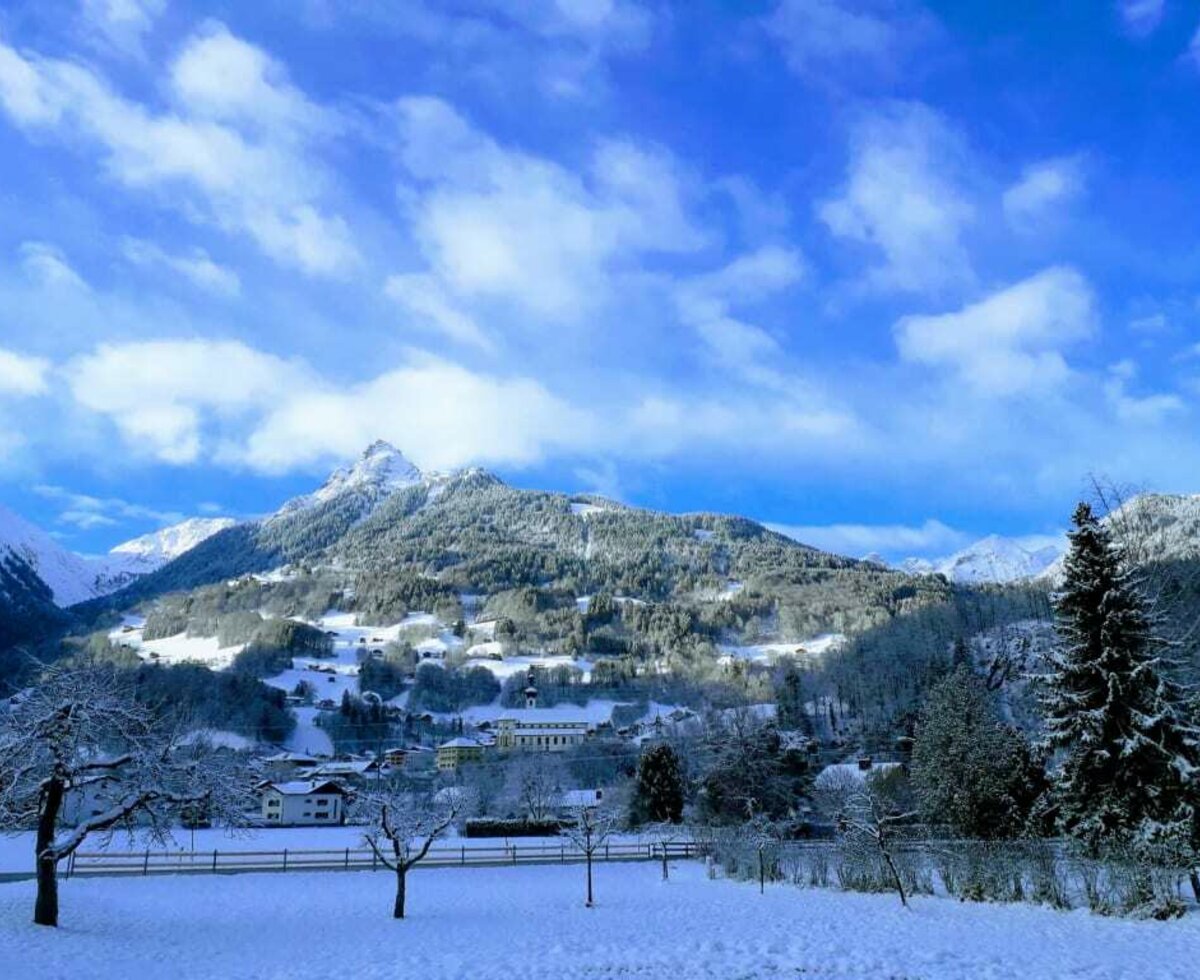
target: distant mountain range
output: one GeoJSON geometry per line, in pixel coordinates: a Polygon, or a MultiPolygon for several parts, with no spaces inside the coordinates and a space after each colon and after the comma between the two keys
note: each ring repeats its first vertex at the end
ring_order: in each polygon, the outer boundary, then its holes
{"type": "Polygon", "coordinates": [[[237,523],[231,518],[194,518],[141,536],[117,545],[106,556],[86,557],[68,550],[48,534],[6,508],[0,507],[0,561],[15,567],[22,565],[45,585],[54,604],[63,608],[116,591],[140,576],[156,570],[194,547],[208,537],[237,523]]]}
{"type": "Polygon", "coordinates": [[[945,558],[932,560],[911,558],[899,563],[898,568],[913,575],[942,574],[950,581],[961,584],[1010,583],[1033,580],[1045,574],[1062,555],[1065,542],[1044,544],[1031,547],[1023,540],[994,535],[990,535],[945,558]]]}
{"type": "MultiPolygon", "coordinates": [[[[290,567],[333,570],[368,589],[394,595],[483,596],[525,588],[577,596],[606,592],[655,601],[706,602],[716,595],[746,618],[772,617],[775,630],[793,637],[833,630],[845,632],[882,622],[901,610],[946,597],[946,584],[1013,583],[1051,575],[1062,550],[1054,545],[1031,547],[1023,540],[991,536],[939,561],[909,560],[891,569],[874,556],[860,561],[809,548],[745,518],[711,514],[672,515],[643,510],[598,497],[516,489],[480,468],[447,474],[423,473],[393,447],[377,441],[351,467],[335,471],[316,491],[290,500],[263,520],[238,523],[227,518],[195,519],[128,541],[97,560],[80,557],[7,510],[0,509],[0,646],[23,630],[4,626],[59,616],[57,609],[96,599],[109,609],[127,609],[152,597],[290,567]]],[[[1200,553],[1200,497],[1146,496],[1124,508],[1146,526],[1153,548],[1164,555],[1200,553]]]]}

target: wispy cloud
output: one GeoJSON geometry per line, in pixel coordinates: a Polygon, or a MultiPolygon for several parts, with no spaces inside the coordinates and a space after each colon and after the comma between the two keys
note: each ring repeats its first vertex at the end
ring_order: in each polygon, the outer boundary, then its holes
{"type": "Polygon", "coordinates": [[[823,550],[852,557],[861,557],[873,553],[890,556],[903,555],[925,556],[945,554],[965,546],[970,540],[969,536],[931,517],[919,525],[889,524],[878,525],[864,524],[800,525],[768,524],[770,528],[798,541],[823,550]]]}
{"type": "Polygon", "coordinates": [[[57,519],[61,523],[70,525],[85,531],[103,527],[117,526],[130,521],[150,521],[162,525],[177,523],[184,519],[184,515],[177,511],[156,509],[115,497],[99,497],[69,490],[60,486],[49,484],[38,484],[32,488],[34,493],[63,507],[57,519]]]}

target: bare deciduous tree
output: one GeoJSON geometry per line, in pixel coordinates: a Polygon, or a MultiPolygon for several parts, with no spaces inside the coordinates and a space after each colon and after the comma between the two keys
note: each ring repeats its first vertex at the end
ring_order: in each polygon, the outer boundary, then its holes
{"type": "Polygon", "coordinates": [[[368,827],[364,839],[381,863],[395,874],[397,883],[392,917],[403,920],[406,912],[407,873],[426,857],[432,845],[441,838],[472,800],[469,792],[457,786],[434,794],[399,789],[363,794],[356,806],[356,820],[368,827]]]}
{"type": "Polygon", "coordinates": [[[563,829],[566,835],[584,853],[586,866],[587,888],[586,907],[590,908],[594,907],[593,875],[592,871],[593,857],[615,831],[619,825],[619,818],[616,812],[604,806],[593,806],[582,805],[571,808],[570,824],[563,829]]]}
{"type": "Polygon", "coordinates": [[[689,831],[686,825],[667,822],[661,822],[643,826],[639,831],[643,839],[648,841],[657,852],[661,862],[661,875],[664,882],[669,880],[669,869],[670,849],[672,845],[690,839],[689,831]]]}
{"type": "Polygon", "coordinates": [[[822,774],[814,788],[818,807],[834,821],[842,846],[849,851],[877,855],[882,859],[902,904],[907,907],[908,892],[896,861],[896,845],[901,838],[902,828],[916,818],[918,812],[909,806],[908,792],[902,772],[898,769],[888,772],[855,773],[848,770],[822,774]]]}
{"type": "Polygon", "coordinates": [[[547,753],[531,753],[527,757],[520,759],[514,769],[515,792],[529,820],[535,822],[545,821],[552,816],[562,796],[563,770],[562,763],[547,753]]]}
{"type": "Polygon", "coordinates": [[[34,922],[55,927],[58,922],[57,866],[94,834],[107,839],[116,831],[142,825],[150,840],[165,842],[176,819],[182,814],[202,814],[214,823],[239,824],[244,820],[248,804],[247,783],[233,754],[181,736],[185,728],[163,712],[137,701],[127,679],[114,670],[91,667],[51,669],[37,685],[10,701],[0,721],[0,830],[34,828],[37,887],[34,922]]]}

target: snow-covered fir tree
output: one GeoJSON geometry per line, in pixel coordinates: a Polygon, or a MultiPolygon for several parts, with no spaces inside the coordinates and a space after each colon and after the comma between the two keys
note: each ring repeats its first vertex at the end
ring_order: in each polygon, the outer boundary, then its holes
{"type": "Polygon", "coordinates": [[[1055,598],[1060,641],[1044,698],[1048,742],[1060,754],[1051,792],[1057,827],[1094,854],[1111,847],[1134,847],[1148,854],[1166,849],[1194,853],[1197,842],[1197,817],[1200,812],[1200,737],[1178,688],[1164,675],[1161,643],[1155,638],[1145,602],[1108,531],[1086,503],[1075,510],[1061,593],[1055,598]]]}

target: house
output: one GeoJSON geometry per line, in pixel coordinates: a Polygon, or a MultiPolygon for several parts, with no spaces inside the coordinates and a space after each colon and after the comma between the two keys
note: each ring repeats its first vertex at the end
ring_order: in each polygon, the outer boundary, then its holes
{"type": "Polygon", "coordinates": [[[394,769],[403,769],[413,749],[406,747],[394,747],[385,750],[383,754],[383,758],[386,765],[394,769]]]}
{"type": "Polygon", "coordinates": [[[266,824],[281,826],[308,826],[337,825],[345,823],[345,809],[346,791],[335,781],[307,781],[269,782],[261,786],[261,815],[266,824]]]}
{"type": "Polygon", "coordinates": [[[603,789],[577,789],[564,792],[559,801],[560,816],[569,817],[582,809],[595,810],[603,803],[603,789]]]}
{"type": "Polygon", "coordinates": [[[315,756],[307,753],[284,751],[261,759],[264,769],[270,778],[282,781],[296,778],[320,764],[322,760],[315,756]]]}
{"type": "Polygon", "coordinates": [[[813,785],[814,790],[836,790],[864,784],[903,771],[903,765],[898,762],[876,762],[869,756],[863,756],[852,762],[834,764],[824,767],[814,780],[813,785]]]}
{"type": "Polygon", "coordinates": [[[336,780],[354,785],[362,785],[381,772],[382,765],[374,759],[352,759],[326,761],[310,771],[307,775],[311,780],[336,780]]]}
{"type": "Polygon", "coordinates": [[[482,761],[485,748],[480,742],[467,738],[459,737],[442,744],[437,749],[437,767],[439,771],[453,771],[464,764],[482,761]]]}

